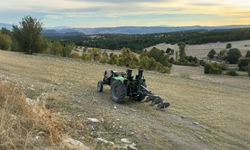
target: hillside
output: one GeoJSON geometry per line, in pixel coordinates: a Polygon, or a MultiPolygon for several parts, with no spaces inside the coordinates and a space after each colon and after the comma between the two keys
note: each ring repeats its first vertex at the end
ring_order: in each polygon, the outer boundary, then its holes
{"type": "MultiPolygon", "coordinates": [[[[147,87],[172,105],[165,112],[153,110],[153,108],[144,103],[140,103],[127,99],[126,103],[121,105],[113,102],[110,97],[109,87],[105,86],[103,93],[98,93],[96,90],[97,81],[102,79],[103,72],[107,69],[111,69],[121,71],[126,71],[126,67],[111,66],[106,64],[102,64],[40,54],[32,55],[28,55],[0,50],[0,77],[9,82],[15,82],[16,86],[25,90],[28,98],[35,99],[40,98],[44,100],[46,104],[57,106],[51,115],[61,121],[65,124],[63,135],[64,134],[83,143],[92,149],[103,149],[101,148],[114,149],[112,145],[98,144],[94,139],[99,138],[114,142],[115,146],[120,145],[126,145],[121,142],[121,138],[126,138],[133,141],[138,149],[192,149],[250,149],[250,133],[248,129],[250,124],[249,93],[250,88],[249,84],[250,78],[243,76],[238,77],[210,75],[203,75],[202,68],[197,67],[192,70],[188,67],[179,68],[174,66],[171,75],[157,73],[150,71],[145,71],[144,75],[146,79],[147,87]],[[189,70],[190,79],[180,77],[180,73],[189,70]],[[86,118],[98,118],[102,123],[90,123],[86,118]]],[[[37,140],[36,146],[40,148],[49,147],[49,143],[42,140],[50,135],[45,132],[45,137],[37,140]]],[[[37,135],[31,134],[32,139],[37,135]]],[[[132,73],[135,74],[136,70],[132,73]]]]}

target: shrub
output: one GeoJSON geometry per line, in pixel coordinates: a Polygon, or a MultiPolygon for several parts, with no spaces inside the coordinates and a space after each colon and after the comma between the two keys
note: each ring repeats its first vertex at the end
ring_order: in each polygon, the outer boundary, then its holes
{"type": "Polygon", "coordinates": [[[222,73],[221,66],[219,64],[215,63],[207,63],[209,64],[205,64],[204,69],[204,73],[207,74],[221,74],[222,73]]]}
{"type": "Polygon", "coordinates": [[[69,58],[78,59],[80,58],[78,57],[80,57],[78,53],[73,53],[69,55],[69,58]]]}
{"type": "Polygon", "coordinates": [[[247,71],[247,67],[250,62],[250,58],[242,58],[244,59],[240,59],[238,64],[239,70],[243,71],[247,71]]]}
{"type": "Polygon", "coordinates": [[[117,55],[115,53],[114,56],[113,54],[109,60],[108,59],[108,64],[114,65],[118,65],[119,63],[119,59],[117,55]]]}
{"type": "Polygon", "coordinates": [[[155,60],[155,59],[151,57],[152,58],[150,58],[146,56],[142,58],[140,62],[140,67],[145,70],[155,70],[157,68],[157,64],[158,64],[155,60]]]}
{"type": "Polygon", "coordinates": [[[242,56],[240,51],[238,50],[240,49],[235,48],[234,49],[230,49],[227,54],[226,60],[231,64],[236,64],[237,63],[239,58],[242,56]]]}
{"type": "Polygon", "coordinates": [[[210,58],[214,58],[214,56],[216,53],[217,52],[213,49],[211,50],[210,51],[207,56],[210,58]]]}
{"type": "Polygon", "coordinates": [[[227,43],[226,48],[231,48],[232,47],[231,43],[227,43]]]}
{"type": "Polygon", "coordinates": [[[250,62],[247,67],[248,75],[249,77],[250,75],[250,62]]]}
{"type": "Polygon", "coordinates": [[[250,57],[250,51],[247,51],[246,55],[244,56],[246,57],[250,57]]]}
{"type": "Polygon", "coordinates": [[[234,76],[238,76],[239,74],[235,71],[237,70],[230,70],[226,72],[227,75],[234,76]]]}
{"type": "Polygon", "coordinates": [[[82,56],[82,60],[90,60],[90,54],[84,54],[83,52],[82,56]]]}
{"type": "Polygon", "coordinates": [[[0,49],[5,50],[10,50],[12,42],[11,37],[9,35],[3,34],[2,34],[0,30],[0,49]]]}
{"type": "Polygon", "coordinates": [[[107,63],[108,61],[108,56],[107,55],[103,55],[102,58],[99,59],[99,62],[102,63],[107,63]]]}

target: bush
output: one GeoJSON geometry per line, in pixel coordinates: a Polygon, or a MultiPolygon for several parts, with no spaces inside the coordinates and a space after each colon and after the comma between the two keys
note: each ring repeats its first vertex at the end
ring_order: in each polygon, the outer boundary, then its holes
{"type": "Polygon", "coordinates": [[[73,53],[69,55],[69,58],[78,59],[80,58],[78,57],[80,57],[78,53],[73,53]]]}
{"type": "Polygon", "coordinates": [[[234,76],[238,76],[239,74],[235,71],[237,70],[230,70],[226,72],[226,75],[234,76]]]}
{"type": "Polygon", "coordinates": [[[84,54],[83,52],[82,56],[82,60],[90,60],[90,54],[84,54]]]}
{"type": "Polygon", "coordinates": [[[231,48],[232,47],[231,43],[227,43],[226,48],[231,48]]]}
{"type": "Polygon", "coordinates": [[[246,55],[244,56],[246,57],[250,57],[250,51],[247,51],[246,55]]]}
{"type": "Polygon", "coordinates": [[[250,62],[247,67],[248,75],[249,77],[250,75],[250,62]]]}
{"type": "Polygon", "coordinates": [[[102,58],[99,59],[99,62],[102,63],[107,63],[108,61],[108,56],[104,54],[102,57],[102,58]]]}
{"type": "Polygon", "coordinates": [[[114,56],[113,54],[109,60],[108,59],[108,64],[114,65],[118,65],[119,63],[119,58],[115,53],[114,56]]]}
{"type": "Polygon", "coordinates": [[[215,63],[207,63],[209,64],[205,64],[204,69],[204,73],[207,74],[221,74],[222,73],[221,66],[219,64],[215,63]]]}
{"type": "Polygon", "coordinates": [[[215,57],[213,56],[217,53],[216,52],[213,48],[212,51],[211,49],[207,56],[211,59],[215,57]]]}
{"type": "Polygon", "coordinates": [[[247,67],[250,62],[250,58],[242,58],[244,59],[240,59],[238,64],[239,70],[243,71],[247,71],[247,67]]]}
{"type": "Polygon", "coordinates": [[[8,35],[2,34],[0,30],[0,49],[5,50],[10,50],[12,42],[11,37],[8,35]]]}
{"type": "Polygon", "coordinates": [[[146,56],[142,58],[140,62],[140,67],[145,70],[155,70],[157,68],[157,64],[158,64],[155,60],[155,59],[151,57],[152,58],[150,58],[146,56]]]}
{"type": "Polygon", "coordinates": [[[238,50],[240,49],[235,48],[234,49],[230,49],[227,54],[226,60],[231,64],[236,64],[237,63],[239,58],[242,56],[240,51],[238,50]]]}

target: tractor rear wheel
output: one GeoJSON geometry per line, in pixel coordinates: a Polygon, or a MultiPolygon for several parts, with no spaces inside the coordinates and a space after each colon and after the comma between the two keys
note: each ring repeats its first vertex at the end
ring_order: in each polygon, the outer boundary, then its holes
{"type": "Polygon", "coordinates": [[[126,96],[126,88],[125,84],[124,84],[120,81],[119,80],[115,80],[115,82],[114,80],[111,86],[111,96],[113,101],[117,103],[123,103],[126,96]]]}
{"type": "Polygon", "coordinates": [[[103,90],[103,81],[99,80],[97,84],[97,90],[98,92],[102,92],[103,90]]]}
{"type": "MultiPolygon", "coordinates": [[[[145,95],[140,94],[136,97],[135,101],[141,102],[145,97],[145,95]]],[[[147,87],[146,83],[145,82],[140,85],[143,85],[145,87],[147,87]]]]}

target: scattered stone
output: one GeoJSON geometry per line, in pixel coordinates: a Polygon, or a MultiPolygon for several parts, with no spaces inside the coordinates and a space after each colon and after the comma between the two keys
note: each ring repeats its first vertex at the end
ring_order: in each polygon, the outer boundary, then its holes
{"type": "Polygon", "coordinates": [[[129,139],[123,138],[122,137],[121,142],[129,144],[132,142],[128,140],[129,139]]]}
{"type": "Polygon", "coordinates": [[[37,132],[37,135],[44,135],[46,133],[42,131],[41,130],[38,134],[37,132]]]}
{"type": "Polygon", "coordinates": [[[203,140],[203,137],[201,137],[199,138],[203,140]]]}
{"type": "Polygon", "coordinates": [[[31,98],[26,98],[26,102],[30,105],[34,105],[35,104],[35,100],[29,99],[31,98]]]}
{"type": "Polygon", "coordinates": [[[107,140],[100,138],[95,139],[99,142],[102,142],[106,144],[109,143],[107,140]]]}
{"type": "Polygon", "coordinates": [[[139,150],[137,148],[131,145],[127,146],[130,148],[128,149],[135,150],[139,150]]]}
{"type": "Polygon", "coordinates": [[[35,89],[31,87],[28,87],[28,89],[35,91],[35,89]]]}
{"type": "Polygon", "coordinates": [[[102,118],[99,119],[103,122],[104,122],[104,119],[102,118]]]}
{"type": "Polygon", "coordinates": [[[122,126],[119,126],[119,129],[122,129],[122,126]]]}
{"type": "Polygon", "coordinates": [[[119,119],[116,120],[119,121],[119,119]]]}
{"type": "Polygon", "coordinates": [[[117,109],[116,105],[115,107],[114,105],[114,109],[117,109]]]}
{"type": "Polygon", "coordinates": [[[66,146],[71,149],[76,149],[87,150],[90,148],[84,145],[84,144],[79,141],[69,138],[68,139],[64,139],[63,141],[66,146]]]}
{"type": "Polygon", "coordinates": [[[17,117],[15,115],[11,114],[10,113],[11,118],[15,120],[16,120],[17,117]]]}
{"type": "Polygon", "coordinates": [[[113,146],[114,146],[114,142],[109,141],[109,144],[113,146]]]}
{"type": "Polygon", "coordinates": [[[120,149],[124,150],[127,150],[128,149],[127,146],[116,146],[117,149],[122,150],[120,149]]]}
{"type": "Polygon", "coordinates": [[[131,146],[135,147],[137,145],[134,143],[132,143],[131,146]]]}
{"type": "Polygon", "coordinates": [[[91,127],[90,127],[93,132],[95,130],[92,124],[91,127]]]}
{"type": "Polygon", "coordinates": [[[125,112],[125,114],[129,115],[129,112],[125,112]]]}
{"type": "Polygon", "coordinates": [[[182,119],[186,119],[188,117],[185,116],[181,116],[182,119]]]}
{"type": "Polygon", "coordinates": [[[199,123],[197,122],[193,122],[193,125],[199,125],[199,123]]]}
{"type": "Polygon", "coordinates": [[[34,87],[32,83],[31,85],[32,89],[34,87]]]}
{"type": "Polygon", "coordinates": [[[94,123],[96,123],[100,122],[98,119],[94,118],[87,118],[88,120],[94,123]]]}
{"type": "Polygon", "coordinates": [[[41,136],[36,136],[36,139],[39,139],[40,137],[41,136]]]}
{"type": "Polygon", "coordinates": [[[42,93],[42,96],[46,96],[46,93],[42,93]]]}
{"type": "Polygon", "coordinates": [[[134,132],[131,132],[130,135],[134,135],[134,132]]]}

